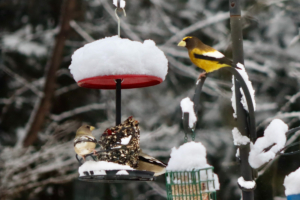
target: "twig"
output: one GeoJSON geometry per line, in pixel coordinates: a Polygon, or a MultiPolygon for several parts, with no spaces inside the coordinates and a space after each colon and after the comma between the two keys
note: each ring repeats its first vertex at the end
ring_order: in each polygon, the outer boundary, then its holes
{"type": "Polygon", "coordinates": [[[68,111],[62,113],[58,115],[53,115],[53,114],[50,116],[52,120],[57,121],[61,121],[72,116],[82,113],[94,110],[101,110],[106,108],[105,102],[101,104],[92,104],[85,106],[81,107],[68,111]]]}
{"type": "MultiPolygon", "coordinates": [[[[277,155],[276,157],[261,169],[258,173],[258,177],[264,174],[264,172],[268,170],[272,165],[279,157],[281,155],[277,155]]],[[[300,131],[296,132],[286,143],[286,147],[287,146],[293,143],[300,135],[300,131]]]]}
{"type": "Polygon", "coordinates": [[[58,96],[68,92],[72,90],[78,89],[79,87],[76,83],[74,84],[72,84],[68,86],[64,87],[61,88],[56,90],[55,92],[55,96],[58,96]]]}
{"type": "Polygon", "coordinates": [[[156,191],[156,193],[165,198],[167,197],[167,194],[164,188],[163,190],[157,183],[153,182],[145,182],[152,188],[153,188],[154,191],[156,191]]]}
{"type": "Polygon", "coordinates": [[[9,75],[14,78],[23,85],[30,89],[31,91],[39,97],[42,97],[43,96],[43,92],[42,92],[38,89],[32,84],[27,81],[22,77],[17,74],[11,70],[3,64],[1,64],[0,67],[3,71],[9,75]]]}
{"type": "Polygon", "coordinates": [[[276,116],[270,117],[266,119],[262,122],[259,124],[258,128],[259,128],[266,125],[268,123],[274,119],[278,118],[282,119],[291,118],[295,117],[300,118],[300,113],[299,111],[297,112],[282,113],[280,112],[275,115],[276,116]]]}
{"type": "Polygon", "coordinates": [[[96,40],[94,39],[85,31],[78,25],[76,21],[72,20],[70,22],[70,26],[83,38],[88,42],[92,42],[96,40]]]}
{"type": "Polygon", "coordinates": [[[228,12],[224,12],[226,13],[219,13],[209,18],[198,22],[186,28],[185,28],[178,32],[168,40],[164,43],[166,44],[170,44],[177,41],[177,40],[182,39],[182,37],[193,32],[197,30],[213,24],[218,22],[223,21],[227,19],[229,19],[230,16],[228,12]]]}

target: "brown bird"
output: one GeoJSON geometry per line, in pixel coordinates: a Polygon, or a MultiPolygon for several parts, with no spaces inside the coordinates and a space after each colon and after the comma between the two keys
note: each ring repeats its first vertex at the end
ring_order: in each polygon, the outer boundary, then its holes
{"type": "Polygon", "coordinates": [[[92,136],[92,132],[95,128],[95,127],[87,125],[83,125],[77,130],[76,135],[74,141],[74,148],[75,152],[85,160],[85,155],[89,154],[93,152],[96,154],[95,148],[97,143],[97,141],[93,135],[92,136]]]}
{"type": "Polygon", "coordinates": [[[157,159],[146,154],[141,151],[139,154],[138,165],[135,169],[138,170],[143,170],[147,171],[154,172],[154,176],[158,176],[163,174],[165,173],[167,164],[164,163],[158,160],[157,159]]]}
{"type": "Polygon", "coordinates": [[[234,67],[240,69],[239,67],[235,66],[233,66],[233,61],[225,57],[222,53],[211,47],[207,45],[206,45],[200,40],[196,37],[190,36],[188,36],[184,38],[178,44],[178,46],[186,47],[188,51],[190,59],[196,66],[204,70],[205,70],[205,72],[200,74],[199,79],[206,76],[206,74],[214,71],[224,67],[234,67]]]}

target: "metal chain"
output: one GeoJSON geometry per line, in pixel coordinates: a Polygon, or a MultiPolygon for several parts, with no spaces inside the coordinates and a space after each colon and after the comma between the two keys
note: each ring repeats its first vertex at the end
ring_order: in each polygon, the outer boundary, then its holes
{"type": "Polygon", "coordinates": [[[186,132],[185,131],[184,143],[187,143],[188,139],[188,136],[186,132]]]}
{"type": "Polygon", "coordinates": [[[192,131],[192,141],[195,141],[195,137],[196,135],[194,129],[192,131]]]}

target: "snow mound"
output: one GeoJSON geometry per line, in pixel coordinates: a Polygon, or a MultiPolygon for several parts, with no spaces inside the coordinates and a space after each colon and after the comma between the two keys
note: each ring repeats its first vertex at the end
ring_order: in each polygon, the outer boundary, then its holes
{"type": "MultiPolygon", "coordinates": [[[[211,167],[207,162],[206,155],[206,149],[202,144],[201,142],[189,142],[180,146],[178,149],[175,147],[172,148],[171,157],[166,168],[167,171],[189,171],[206,168],[211,167]]],[[[219,183],[218,176],[211,171],[213,170],[208,170],[208,174],[207,175],[205,170],[200,172],[201,177],[203,177],[207,180],[212,179],[214,179],[215,186],[214,188],[218,191],[220,187],[219,183]]],[[[202,178],[200,179],[203,180],[202,178]]]]}
{"type": "Polygon", "coordinates": [[[125,170],[121,170],[117,172],[116,175],[129,175],[129,173],[125,170]]]}
{"type": "Polygon", "coordinates": [[[71,73],[76,81],[77,82],[83,79],[97,76],[134,74],[155,76],[164,80],[168,69],[168,62],[164,54],[156,45],[154,41],[150,40],[145,40],[143,43],[120,38],[117,36],[112,36],[89,43],[76,50],[72,56],[72,61],[69,67],[71,73]]]}
{"type": "Polygon", "coordinates": [[[288,127],[282,120],[278,119],[274,119],[265,130],[264,132],[264,136],[257,139],[255,143],[255,144],[250,143],[251,150],[249,156],[249,162],[253,169],[254,168],[259,168],[259,167],[273,159],[276,155],[284,146],[286,142],[286,137],[285,133],[288,131],[288,127]]]}
{"type": "Polygon", "coordinates": [[[84,172],[87,171],[93,171],[94,173],[94,175],[106,175],[105,169],[106,170],[135,170],[129,166],[125,165],[121,165],[116,163],[103,161],[87,161],[79,167],[78,171],[80,175],[81,176],[85,176],[84,172]]]}
{"type": "Polygon", "coordinates": [[[300,168],[297,169],[297,170],[293,172],[286,176],[284,180],[285,192],[286,196],[297,194],[300,194],[300,168]]]}
{"type": "Polygon", "coordinates": [[[247,136],[243,136],[236,127],[232,130],[233,139],[234,141],[234,145],[238,146],[243,145],[245,145],[250,142],[250,140],[247,136]]]}
{"type": "Polygon", "coordinates": [[[256,187],[256,183],[253,179],[253,181],[245,181],[243,177],[241,176],[242,177],[238,178],[238,183],[242,188],[249,189],[254,189],[256,187]]]}
{"type": "Polygon", "coordinates": [[[182,112],[182,117],[183,119],[184,113],[189,113],[189,127],[193,129],[195,122],[196,124],[197,118],[194,111],[194,101],[193,103],[189,97],[185,97],[187,98],[182,99],[180,104],[182,112]]]}

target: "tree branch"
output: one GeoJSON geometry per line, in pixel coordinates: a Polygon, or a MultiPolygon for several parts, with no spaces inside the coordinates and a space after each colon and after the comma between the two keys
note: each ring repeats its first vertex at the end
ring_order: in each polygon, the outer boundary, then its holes
{"type": "Polygon", "coordinates": [[[75,0],[64,0],[61,13],[61,19],[60,30],[57,36],[54,48],[50,59],[46,67],[46,79],[44,87],[44,96],[37,107],[37,111],[31,115],[32,120],[28,127],[29,127],[22,145],[25,147],[32,145],[37,138],[38,133],[40,130],[44,122],[45,116],[49,113],[52,99],[54,95],[55,89],[56,76],[55,75],[62,61],[64,45],[67,37],[70,30],[70,19],[71,21],[73,11],[75,7],[75,0]]]}

